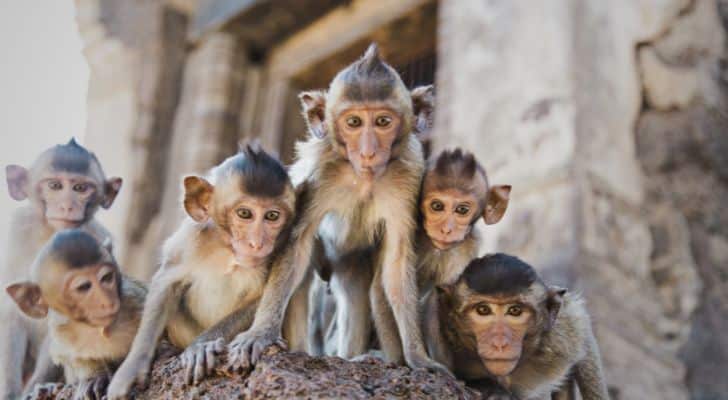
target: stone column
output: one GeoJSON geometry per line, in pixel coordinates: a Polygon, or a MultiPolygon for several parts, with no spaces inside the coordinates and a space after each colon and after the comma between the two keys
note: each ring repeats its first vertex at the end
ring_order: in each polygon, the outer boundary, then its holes
{"type": "Polygon", "coordinates": [[[123,176],[124,184],[119,197],[111,210],[101,215],[102,221],[112,232],[115,238],[115,252],[125,270],[138,277],[137,264],[147,264],[150,260],[137,256],[135,247],[145,240],[151,222],[160,211],[161,189],[164,183],[172,133],[172,124],[179,97],[180,80],[186,54],[185,41],[187,17],[159,0],[139,2],[126,2],[95,0],[76,0],[77,20],[81,36],[85,43],[84,53],[90,65],[90,77],[88,99],[88,118],[85,142],[99,157],[108,175],[123,176]]]}

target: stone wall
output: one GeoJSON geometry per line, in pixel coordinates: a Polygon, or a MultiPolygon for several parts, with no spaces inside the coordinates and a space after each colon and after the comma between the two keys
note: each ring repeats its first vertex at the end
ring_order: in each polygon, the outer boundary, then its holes
{"type": "Polygon", "coordinates": [[[476,151],[494,182],[514,184],[510,209],[502,223],[485,229],[486,242],[483,251],[510,251],[537,265],[551,281],[568,285],[586,294],[614,398],[716,398],[727,390],[713,370],[728,361],[724,351],[724,339],[726,288],[723,271],[727,246],[719,227],[727,214],[719,206],[725,197],[725,178],[720,175],[726,155],[724,84],[720,59],[724,54],[724,34],[715,0],[637,1],[566,0],[547,2],[513,2],[505,0],[486,2],[442,1],[439,32],[438,108],[435,131],[437,148],[460,145],[476,151]]]}

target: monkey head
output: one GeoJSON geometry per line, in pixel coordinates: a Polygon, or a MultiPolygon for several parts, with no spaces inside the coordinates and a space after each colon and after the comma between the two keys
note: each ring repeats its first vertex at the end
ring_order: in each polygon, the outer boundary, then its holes
{"type": "Polygon", "coordinates": [[[282,232],[291,224],[295,207],[295,193],[288,175],[282,164],[259,147],[247,144],[238,154],[227,159],[212,170],[208,179],[197,176],[188,176],[184,178],[184,207],[189,216],[199,223],[213,223],[220,228],[237,261],[246,265],[256,264],[270,255],[277,246],[282,232]]]}
{"type": "Polygon", "coordinates": [[[440,303],[444,318],[452,327],[452,331],[465,348],[477,354],[490,374],[497,377],[507,376],[517,367],[524,354],[537,348],[542,334],[552,328],[558,315],[566,290],[553,287],[547,287],[531,266],[515,257],[499,253],[472,260],[454,284],[438,287],[440,303]]]}
{"type": "Polygon", "coordinates": [[[482,217],[486,224],[495,224],[501,219],[507,208],[511,189],[511,185],[498,185],[490,186],[484,169],[470,153],[457,148],[453,150],[444,150],[428,167],[424,179],[420,203],[420,208],[424,228],[433,245],[440,250],[446,250],[463,241],[479,217],[482,217]]]}
{"type": "Polygon", "coordinates": [[[50,226],[57,230],[78,227],[91,219],[99,206],[108,209],[112,204],[121,187],[122,179],[117,177],[106,179],[100,164],[95,155],[71,139],[67,144],[54,146],[42,153],[29,170],[19,165],[7,165],[6,170],[8,189],[12,198],[19,201],[29,198],[50,226]]]}
{"type": "Polygon", "coordinates": [[[50,309],[67,317],[71,320],[81,322],[95,327],[106,328],[114,322],[120,309],[121,277],[118,267],[110,251],[110,244],[99,244],[93,236],[80,229],[70,229],[57,232],[42,249],[34,262],[31,271],[32,280],[9,285],[6,290],[23,313],[33,318],[44,318],[50,309]]]}
{"type": "Polygon", "coordinates": [[[406,143],[408,135],[426,129],[430,123],[434,106],[433,86],[427,86],[408,91],[397,72],[380,58],[376,44],[372,44],[361,58],[338,73],[331,83],[328,92],[318,91],[304,92],[300,94],[303,112],[310,132],[319,139],[328,136],[329,142],[338,155],[349,161],[357,176],[363,179],[374,180],[383,174],[390,160],[398,157],[406,143]]]}

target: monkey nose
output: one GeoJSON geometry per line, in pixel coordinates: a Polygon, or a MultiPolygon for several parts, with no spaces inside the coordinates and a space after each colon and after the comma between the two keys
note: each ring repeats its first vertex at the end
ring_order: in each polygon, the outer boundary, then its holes
{"type": "Polygon", "coordinates": [[[495,350],[499,351],[503,351],[507,349],[509,345],[509,343],[508,339],[504,336],[497,336],[492,339],[491,345],[495,350]]]}
{"type": "Polygon", "coordinates": [[[255,250],[260,250],[263,246],[263,242],[261,241],[250,241],[249,243],[249,247],[255,250]]]}
{"type": "Polygon", "coordinates": [[[363,160],[370,161],[374,158],[375,154],[376,153],[372,150],[370,151],[364,150],[363,149],[360,153],[360,155],[363,160]]]}

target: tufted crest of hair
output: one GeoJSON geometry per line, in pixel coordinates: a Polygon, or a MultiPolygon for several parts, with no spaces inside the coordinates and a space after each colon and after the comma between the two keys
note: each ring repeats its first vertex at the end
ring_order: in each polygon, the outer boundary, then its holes
{"type": "Polygon", "coordinates": [[[461,277],[469,288],[480,294],[499,296],[510,296],[525,293],[534,283],[544,285],[534,269],[528,264],[516,257],[501,253],[496,253],[472,260],[464,270],[461,277]]]}
{"type": "Polygon", "coordinates": [[[50,149],[51,155],[51,165],[54,170],[83,174],[88,173],[92,162],[99,163],[95,155],[76,142],[75,138],[71,138],[67,144],[57,145],[50,149]]]}
{"type": "Polygon", "coordinates": [[[260,147],[253,144],[245,144],[238,154],[232,157],[222,165],[223,173],[240,176],[242,180],[241,184],[244,191],[252,195],[264,197],[273,198],[281,196],[291,184],[287,173],[283,165],[277,160],[260,147]]]}
{"type": "Polygon", "coordinates": [[[332,81],[327,93],[326,106],[326,117],[328,121],[330,132],[333,132],[333,121],[339,112],[353,105],[378,103],[382,106],[387,106],[400,113],[404,119],[403,134],[410,134],[414,121],[412,99],[410,93],[395,70],[381,59],[377,45],[373,42],[362,57],[338,73],[332,81]]]}
{"type": "Polygon", "coordinates": [[[470,152],[456,148],[452,150],[445,150],[440,153],[434,161],[431,161],[426,174],[425,190],[436,190],[457,189],[476,194],[484,201],[485,195],[489,188],[487,175],[484,169],[470,152]],[[478,174],[482,179],[478,179],[478,174]]]}
{"type": "Polygon", "coordinates": [[[55,258],[72,268],[80,268],[99,263],[104,257],[100,245],[94,237],[85,231],[77,229],[61,230],[53,236],[50,241],[50,253],[55,258]]]}

